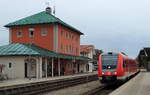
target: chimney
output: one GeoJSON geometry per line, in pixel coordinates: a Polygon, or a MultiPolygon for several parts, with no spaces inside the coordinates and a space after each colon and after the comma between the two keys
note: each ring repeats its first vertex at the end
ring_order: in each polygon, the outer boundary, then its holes
{"type": "Polygon", "coordinates": [[[52,9],[49,7],[46,8],[46,13],[51,14],[52,13],[52,9]]]}

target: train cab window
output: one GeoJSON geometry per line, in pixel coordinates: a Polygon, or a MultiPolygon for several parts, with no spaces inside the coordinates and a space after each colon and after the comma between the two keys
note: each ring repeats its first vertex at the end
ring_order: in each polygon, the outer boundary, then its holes
{"type": "Polygon", "coordinates": [[[112,69],[116,69],[117,68],[118,60],[118,56],[116,55],[103,55],[102,58],[102,68],[105,69],[110,69],[108,70],[112,69]]]}

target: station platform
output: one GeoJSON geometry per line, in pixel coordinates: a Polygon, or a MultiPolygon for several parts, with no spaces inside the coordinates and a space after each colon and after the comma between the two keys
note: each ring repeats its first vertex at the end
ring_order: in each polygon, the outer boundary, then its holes
{"type": "Polygon", "coordinates": [[[140,72],[139,74],[132,79],[130,80],[126,83],[108,95],[150,95],[150,72],[140,72]]]}
{"type": "Polygon", "coordinates": [[[51,81],[49,82],[54,81],[65,79],[72,79],[77,77],[86,76],[93,75],[97,74],[96,70],[95,72],[89,73],[76,74],[72,75],[61,76],[53,77],[43,78],[39,79],[33,78],[30,80],[28,78],[22,79],[16,79],[10,80],[0,81],[0,88],[5,88],[13,86],[14,88],[14,86],[23,85],[34,83],[37,83],[47,81],[51,81]]]}

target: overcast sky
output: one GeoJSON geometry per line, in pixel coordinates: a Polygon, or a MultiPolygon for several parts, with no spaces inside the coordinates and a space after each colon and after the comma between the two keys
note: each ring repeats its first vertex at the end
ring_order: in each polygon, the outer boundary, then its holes
{"type": "MultiPolygon", "coordinates": [[[[81,37],[81,44],[91,44],[95,45],[96,48],[101,49],[105,51],[122,51],[129,55],[129,56],[136,57],[138,54],[139,50],[143,48],[144,47],[150,47],[150,0],[53,0],[51,4],[49,5],[54,5],[55,3],[56,9],[56,16],[63,20],[64,21],[78,29],[85,34],[85,35],[81,37]]],[[[8,44],[8,38],[9,34],[7,29],[3,27],[4,25],[8,23],[19,19],[39,12],[44,11],[46,6],[45,2],[49,0],[0,0],[0,46],[3,45],[8,44]]]]}

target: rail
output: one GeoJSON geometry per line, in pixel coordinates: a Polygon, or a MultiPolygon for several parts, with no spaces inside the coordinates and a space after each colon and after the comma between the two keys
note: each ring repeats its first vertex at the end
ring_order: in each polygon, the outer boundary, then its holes
{"type": "Polygon", "coordinates": [[[107,95],[122,85],[127,82],[131,79],[134,78],[138,73],[139,75],[139,71],[133,75],[129,78],[127,79],[129,80],[123,81],[116,81],[116,82],[104,85],[101,85],[101,86],[90,90],[84,93],[80,94],[81,95],[107,95]]]}
{"type": "Polygon", "coordinates": [[[8,87],[0,88],[0,95],[33,95],[45,93],[55,90],[57,90],[63,88],[72,86],[80,84],[89,82],[93,81],[98,80],[97,74],[93,75],[83,76],[67,79],[62,79],[55,81],[50,81],[40,82],[28,84],[20,85],[12,86],[8,87]]]}
{"type": "Polygon", "coordinates": [[[80,94],[83,95],[107,95],[117,88],[123,84],[124,83],[116,83],[118,84],[113,83],[112,84],[102,85],[99,87],[93,89],[87,92],[80,94]]]}

